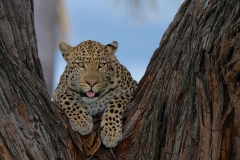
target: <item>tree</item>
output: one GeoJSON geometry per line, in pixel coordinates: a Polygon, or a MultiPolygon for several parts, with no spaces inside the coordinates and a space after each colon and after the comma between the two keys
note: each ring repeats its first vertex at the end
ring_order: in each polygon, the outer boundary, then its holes
{"type": "Polygon", "coordinates": [[[240,111],[239,83],[240,67],[240,40],[240,8],[240,1],[226,1],[222,0],[204,1],[186,0],[182,5],[163,37],[159,46],[154,53],[144,76],[140,82],[136,97],[131,106],[136,110],[127,116],[125,135],[131,135],[121,143],[117,150],[118,158],[125,159],[231,159],[240,159],[240,123],[239,119],[240,111]]]}
{"type": "Polygon", "coordinates": [[[101,143],[99,136],[99,115],[94,118],[94,132],[86,136],[81,136],[72,130],[66,117],[58,107],[51,103],[44,84],[41,68],[37,54],[35,33],[33,23],[33,5],[31,0],[1,0],[0,5],[1,9],[0,38],[0,112],[1,116],[0,143],[0,159],[85,159],[88,155],[94,159],[149,159],[240,159],[240,109],[239,86],[240,64],[240,10],[240,2],[236,0],[229,1],[219,0],[208,1],[186,0],[181,7],[163,37],[159,46],[154,53],[144,76],[140,82],[134,101],[128,107],[124,124],[124,138],[116,149],[107,149],[101,143]]]}
{"type": "Polygon", "coordinates": [[[1,126],[0,133],[0,159],[8,160],[13,159],[21,160],[36,159],[40,160],[45,159],[81,159],[82,155],[78,149],[82,147],[81,143],[77,143],[77,139],[69,135],[77,135],[71,131],[66,130],[68,125],[64,119],[57,110],[51,102],[44,82],[40,62],[37,53],[37,49],[36,36],[34,27],[33,10],[33,0],[2,0],[0,3],[0,14],[1,18],[0,27],[0,107],[0,122],[1,126]]]}
{"type": "Polygon", "coordinates": [[[57,1],[55,0],[41,0],[39,1],[34,1],[34,10],[35,28],[37,39],[38,55],[42,65],[42,69],[49,95],[52,95],[53,81],[53,76],[54,70],[53,72],[54,62],[54,52],[56,48],[56,34],[58,33],[56,30],[57,26],[57,1]]]}
{"type": "Polygon", "coordinates": [[[37,1],[39,0],[35,1],[34,2],[34,15],[35,27],[37,38],[38,55],[42,65],[42,69],[49,95],[52,95],[53,86],[54,68],[54,53],[57,47],[57,43],[56,42],[60,40],[65,40],[67,36],[67,30],[69,29],[68,25],[67,14],[64,6],[62,0],[43,0],[37,1]]]}

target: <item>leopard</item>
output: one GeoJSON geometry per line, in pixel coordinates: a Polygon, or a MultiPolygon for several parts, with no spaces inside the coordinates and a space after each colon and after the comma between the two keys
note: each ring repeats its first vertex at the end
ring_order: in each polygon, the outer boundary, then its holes
{"type": "Polygon", "coordinates": [[[74,47],[64,42],[59,42],[59,49],[64,59],[67,63],[64,71],[61,76],[58,84],[53,94],[52,99],[66,114],[70,122],[72,129],[82,135],[86,135],[92,132],[93,126],[92,116],[96,115],[97,113],[102,112],[102,115],[100,125],[100,135],[102,143],[108,148],[112,148],[116,147],[122,138],[123,120],[123,114],[126,109],[126,107],[133,99],[138,83],[132,77],[130,73],[118,60],[115,54],[118,48],[118,42],[114,40],[111,44],[104,45],[98,42],[91,40],[86,40],[74,47]]]}

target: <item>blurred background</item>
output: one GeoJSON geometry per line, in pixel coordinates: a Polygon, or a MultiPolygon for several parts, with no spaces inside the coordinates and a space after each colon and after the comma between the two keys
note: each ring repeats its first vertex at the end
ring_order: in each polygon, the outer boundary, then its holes
{"type": "Polygon", "coordinates": [[[110,43],[114,40],[118,41],[119,47],[116,55],[118,59],[131,73],[134,79],[139,81],[144,74],[147,66],[154,51],[158,47],[163,34],[173,19],[173,18],[183,1],[184,0],[158,0],[121,0],[123,1],[115,0],[65,0],[34,0],[34,14],[38,48],[38,53],[40,58],[49,95],[51,96],[57,85],[66,65],[66,63],[58,49],[58,44],[61,40],[72,46],[76,46],[83,41],[88,40],[94,40],[104,44],[110,43]]]}

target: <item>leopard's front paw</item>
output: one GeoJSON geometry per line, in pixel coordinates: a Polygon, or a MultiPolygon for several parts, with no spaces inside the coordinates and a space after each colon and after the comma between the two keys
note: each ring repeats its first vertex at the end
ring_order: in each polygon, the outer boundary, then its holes
{"type": "Polygon", "coordinates": [[[122,136],[122,131],[121,127],[111,126],[103,126],[103,128],[101,132],[101,138],[103,143],[106,147],[111,148],[116,147],[119,141],[121,140],[122,136]]]}
{"type": "Polygon", "coordinates": [[[72,118],[70,119],[70,123],[74,131],[78,131],[81,135],[85,135],[90,133],[92,130],[93,126],[92,117],[88,115],[78,118],[72,118]]]}

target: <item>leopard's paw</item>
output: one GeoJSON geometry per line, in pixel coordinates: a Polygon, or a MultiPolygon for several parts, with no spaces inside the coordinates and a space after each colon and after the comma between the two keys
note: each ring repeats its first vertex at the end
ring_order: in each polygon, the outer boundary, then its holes
{"type": "Polygon", "coordinates": [[[116,147],[118,143],[122,138],[122,131],[121,127],[111,126],[103,126],[103,128],[101,132],[101,138],[103,143],[106,147],[111,148],[116,147]]]}
{"type": "Polygon", "coordinates": [[[70,119],[70,123],[74,131],[78,131],[81,135],[85,135],[90,133],[92,130],[93,126],[92,117],[88,115],[87,115],[83,117],[77,119],[77,118],[70,119]]]}

